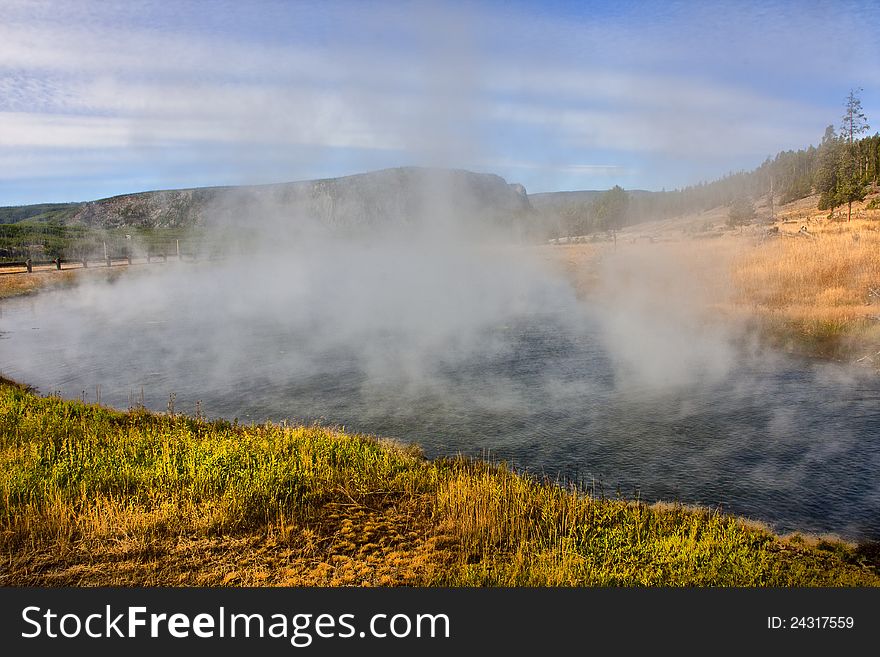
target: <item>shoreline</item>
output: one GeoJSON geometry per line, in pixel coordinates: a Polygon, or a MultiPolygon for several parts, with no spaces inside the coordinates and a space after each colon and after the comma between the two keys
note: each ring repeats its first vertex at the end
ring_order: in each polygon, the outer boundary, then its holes
{"type": "MultiPolygon", "coordinates": [[[[617,501],[629,504],[643,503],[638,490],[635,495],[629,496],[622,495],[618,487],[615,493],[591,488],[583,481],[577,481],[557,475],[551,476],[544,472],[545,466],[534,468],[520,466],[503,459],[494,459],[487,456],[466,455],[461,453],[440,453],[430,457],[425,456],[418,442],[410,442],[397,438],[391,438],[368,430],[360,431],[354,428],[353,433],[408,451],[417,451],[422,458],[429,462],[440,462],[451,459],[480,463],[492,468],[499,467],[517,476],[574,491],[598,500],[617,501]]],[[[36,396],[56,398],[67,402],[97,407],[115,413],[145,413],[150,415],[186,418],[198,422],[259,426],[270,425],[279,427],[314,428],[330,432],[350,433],[349,426],[317,420],[313,421],[228,418],[174,410],[170,411],[151,408],[133,402],[126,408],[75,396],[68,397],[60,396],[58,392],[43,393],[39,388],[7,377],[0,374],[0,387],[12,387],[36,396]]],[[[793,540],[810,545],[826,542],[844,544],[851,547],[880,545],[880,534],[875,538],[856,538],[845,535],[833,529],[816,531],[795,527],[783,530],[775,528],[772,521],[758,517],[725,510],[722,503],[715,505],[686,502],[676,498],[660,498],[644,504],[651,506],[672,506],[697,513],[717,513],[737,520],[745,525],[765,531],[782,540],[793,540]]],[[[810,357],[798,356],[809,361],[810,357]]]]}
{"type": "MultiPolygon", "coordinates": [[[[103,470],[102,476],[82,474],[68,482],[74,497],[37,472],[35,480],[55,491],[48,506],[30,495],[26,518],[7,508],[2,553],[10,569],[0,580],[6,585],[337,585],[470,586],[474,585],[763,586],[880,586],[880,550],[877,542],[851,543],[827,536],[777,535],[760,522],[701,507],[600,498],[478,459],[448,458],[425,460],[413,447],[317,426],[284,427],[270,423],[249,426],[138,410],[123,412],[92,404],[37,396],[22,384],[0,380],[0,421],[8,427],[9,413],[24,406],[32,420],[39,420],[45,434],[5,441],[0,457],[11,473],[47,466],[25,466],[23,444],[50,444],[61,468],[69,450],[93,455],[84,462],[86,469],[103,470]],[[227,484],[208,501],[185,491],[194,483],[157,467],[169,458],[187,458],[207,442],[218,454],[251,453],[238,472],[203,471],[200,465],[187,474],[191,479],[226,477],[227,484]],[[178,583],[161,572],[183,568],[178,550],[183,538],[188,550],[227,554],[232,545],[249,546],[251,575],[223,573],[177,573],[178,583]],[[129,488],[128,501],[117,498],[107,486],[120,475],[106,462],[109,449],[116,453],[154,454],[155,463],[124,466],[146,469],[142,487],[129,488]],[[301,555],[288,560],[283,583],[267,572],[259,557],[282,547],[289,555],[295,543],[323,531],[323,559],[301,555]],[[282,501],[303,485],[289,471],[337,453],[324,467],[305,466],[316,489],[292,506],[282,501]],[[117,560],[120,536],[130,543],[125,579],[121,582],[93,568],[108,559],[117,560]],[[228,501],[230,487],[244,496],[243,482],[268,476],[274,488],[251,501],[228,501]],[[290,448],[301,455],[284,467],[253,465],[252,456],[274,464],[290,448]],[[83,444],[71,443],[69,418],[79,417],[83,444]],[[396,554],[403,579],[380,564],[391,553],[396,554]],[[156,476],[172,478],[158,490],[152,488],[156,476]],[[22,551],[23,530],[35,546],[22,551]],[[584,571],[582,558],[600,560],[584,571]],[[694,549],[706,562],[690,563],[694,549]],[[374,461],[382,472],[364,474],[374,461]],[[350,450],[370,457],[343,458],[350,450]],[[366,477],[374,483],[347,488],[366,477]],[[92,570],[82,571],[82,558],[87,558],[92,570]],[[571,549],[582,556],[568,564],[571,549]],[[614,553],[606,552],[613,536],[614,553]]],[[[17,475],[7,474],[0,482],[8,500],[17,475]]]]}

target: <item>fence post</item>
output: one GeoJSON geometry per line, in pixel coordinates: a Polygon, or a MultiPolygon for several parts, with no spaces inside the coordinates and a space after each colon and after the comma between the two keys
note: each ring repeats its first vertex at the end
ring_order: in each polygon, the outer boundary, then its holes
{"type": "Polygon", "coordinates": [[[28,257],[25,262],[25,265],[28,273],[32,273],[32,260],[28,257]]]}
{"type": "Polygon", "coordinates": [[[129,250],[127,250],[126,255],[127,259],[127,263],[128,265],[132,265],[132,258],[131,251],[129,250]]]}
{"type": "Polygon", "coordinates": [[[178,262],[181,258],[179,243],[179,239],[177,239],[176,242],[176,250],[178,262]]]}

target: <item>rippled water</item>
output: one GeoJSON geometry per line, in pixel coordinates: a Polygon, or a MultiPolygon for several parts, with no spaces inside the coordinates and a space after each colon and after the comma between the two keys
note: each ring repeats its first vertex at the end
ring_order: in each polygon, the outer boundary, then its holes
{"type": "MultiPolygon", "coordinates": [[[[147,407],[165,411],[172,393],[177,411],[194,412],[198,400],[205,415],[247,421],[270,419],[317,420],[420,444],[428,456],[466,454],[503,459],[535,472],[577,480],[601,493],[651,501],[662,499],[715,506],[768,522],[779,531],[833,532],[851,539],[880,539],[880,379],[875,374],[780,357],[744,357],[722,376],[666,390],[621,381],[588,318],[575,328],[554,313],[531,314],[483,330],[486,349],[463,358],[437,358],[417,368],[376,368],[352,347],[329,343],[318,350],[304,347],[310,339],[304,331],[258,317],[230,318],[223,335],[235,335],[220,360],[206,344],[216,322],[197,312],[152,315],[145,305],[135,325],[91,312],[88,303],[54,295],[5,302],[0,310],[0,363],[4,375],[35,385],[41,392],[94,400],[99,386],[102,403],[124,408],[143,399],[147,407]]],[[[393,355],[396,335],[388,334],[385,354],[393,355]]]]}

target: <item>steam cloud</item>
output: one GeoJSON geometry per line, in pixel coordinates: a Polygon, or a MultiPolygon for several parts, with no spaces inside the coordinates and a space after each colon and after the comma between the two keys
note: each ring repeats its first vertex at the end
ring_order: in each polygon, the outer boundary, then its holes
{"type": "MultiPolygon", "coordinates": [[[[879,421],[849,396],[853,385],[834,381],[823,371],[760,358],[743,359],[728,330],[713,328],[699,312],[707,299],[680,263],[657,252],[624,249],[604,259],[600,287],[592,303],[579,301],[572,286],[539,249],[521,245],[511,227],[462,210],[483,204],[439,173],[420,180],[416,206],[401,209],[405,222],[345,223],[355,210],[344,206],[322,214],[287,199],[228,196],[211,209],[210,231],[232,245],[223,261],[202,264],[172,263],[131,271],[114,282],[97,282],[4,305],[0,358],[5,374],[74,398],[101,385],[103,402],[123,407],[143,394],[146,405],[161,411],[173,393],[179,410],[192,411],[199,399],[206,414],[248,419],[317,419],[423,442],[429,455],[488,450],[534,469],[603,481],[627,494],[715,504],[733,499],[732,510],[770,518],[782,528],[835,529],[852,536],[880,536],[877,449],[854,457],[879,421]],[[834,408],[805,415],[791,409],[815,402],[814,387],[834,408]],[[340,217],[340,226],[322,219],[340,217]]],[[[483,148],[470,110],[483,83],[467,60],[467,37],[430,41],[419,79],[436,81],[412,102],[406,152],[416,161],[449,166],[483,148]]],[[[240,125],[286,123],[262,110],[240,125]]],[[[876,396],[876,387],[858,378],[855,385],[876,396]]]]}
{"type": "Polygon", "coordinates": [[[865,436],[875,435],[880,421],[870,410],[877,383],[862,377],[757,354],[750,358],[734,345],[735,331],[705,322],[705,292],[681,263],[662,249],[622,248],[604,255],[600,287],[590,302],[581,301],[545,249],[512,240],[509,227],[454,212],[447,185],[422,188],[420,209],[409,222],[380,224],[352,231],[264,199],[247,216],[261,219],[241,225],[241,202],[214,209],[219,234],[244,236],[244,248],[221,261],[136,267],[113,282],[91,282],[70,290],[4,303],[0,356],[5,374],[70,397],[88,396],[100,385],[102,402],[122,407],[142,399],[148,407],[163,411],[173,392],[177,410],[193,412],[198,401],[208,416],[324,422],[419,442],[429,455],[488,452],[539,472],[558,473],[631,496],[703,503],[770,520],[780,529],[835,531],[854,538],[880,535],[880,488],[874,476],[880,453],[866,449],[865,436]]]}

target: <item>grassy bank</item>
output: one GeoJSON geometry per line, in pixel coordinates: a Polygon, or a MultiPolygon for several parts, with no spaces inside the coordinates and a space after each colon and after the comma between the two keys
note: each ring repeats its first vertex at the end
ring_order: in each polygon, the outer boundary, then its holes
{"type": "Polygon", "coordinates": [[[862,359],[880,366],[880,210],[875,218],[854,220],[850,222],[814,217],[805,224],[781,224],[781,237],[765,241],[745,252],[735,261],[732,273],[736,293],[733,301],[756,318],[764,334],[777,344],[812,354],[850,360],[862,359]],[[808,225],[808,235],[798,235],[799,225],[808,225]]]}
{"type": "Polygon", "coordinates": [[[868,550],[830,542],[814,545],[779,538],[754,525],[709,511],[591,498],[481,462],[462,460],[425,461],[412,449],[316,427],[246,426],[138,411],[122,412],[33,394],[8,383],[0,387],[0,585],[650,585],[827,586],[880,584],[877,572],[864,564],[868,550]]]}
{"type": "Polygon", "coordinates": [[[102,266],[87,269],[75,268],[58,271],[52,266],[35,269],[33,273],[18,272],[14,273],[0,273],[0,301],[16,297],[26,296],[42,292],[73,287],[82,283],[95,282],[111,282],[117,280],[128,268],[124,265],[116,265],[110,269],[102,266]]]}
{"type": "Polygon", "coordinates": [[[698,214],[628,227],[619,234],[616,247],[606,243],[545,247],[546,256],[567,275],[583,298],[614,304],[651,295],[657,300],[655,313],[683,314],[732,329],[733,333],[752,336],[771,346],[804,355],[880,366],[880,209],[872,209],[872,201],[880,202],[880,195],[854,204],[854,220],[817,210],[815,195],[777,208],[775,225],[755,225],[735,230],[726,229],[727,208],[719,208],[698,214]]]}
{"type": "Polygon", "coordinates": [[[42,271],[29,274],[21,273],[4,274],[0,275],[0,300],[33,294],[42,290],[72,286],[77,282],[80,272],[76,270],[65,270],[60,272],[50,271],[42,271]]]}

